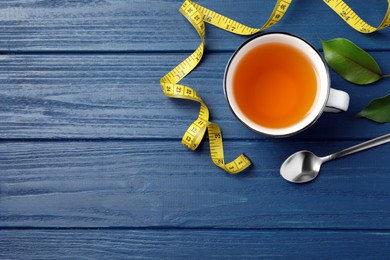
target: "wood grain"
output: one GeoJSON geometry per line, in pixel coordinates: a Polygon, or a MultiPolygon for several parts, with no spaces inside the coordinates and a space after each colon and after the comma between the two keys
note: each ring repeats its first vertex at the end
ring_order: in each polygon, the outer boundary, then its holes
{"type": "MultiPolygon", "coordinates": [[[[183,1],[179,0],[150,0],[146,2],[142,0],[82,0],[22,1],[2,0],[0,4],[0,50],[4,52],[47,51],[122,51],[133,52],[148,51],[175,52],[195,49],[199,41],[197,34],[191,26],[178,11],[183,1]]],[[[318,36],[327,39],[338,37],[345,37],[351,39],[366,49],[385,50],[389,49],[388,45],[382,44],[386,39],[386,34],[374,34],[368,39],[351,28],[321,1],[301,0],[295,1],[282,21],[272,28],[273,31],[286,31],[300,35],[319,46],[318,36]]],[[[196,2],[248,25],[256,27],[263,25],[268,18],[274,6],[275,1],[230,0],[220,1],[200,0],[196,2]]],[[[212,27],[207,26],[207,51],[233,50],[243,41],[244,37],[237,36],[212,27]]],[[[386,1],[378,0],[371,0],[369,4],[352,1],[346,1],[370,23],[377,26],[385,15],[386,1]]]]}
{"type": "MultiPolygon", "coordinates": [[[[159,79],[188,55],[186,54],[120,54],[90,55],[71,54],[69,55],[5,55],[1,57],[0,70],[1,87],[0,100],[0,137],[9,139],[18,138],[149,138],[179,138],[198,115],[199,105],[195,102],[169,99],[162,94],[159,79]]],[[[327,113],[309,130],[296,138],[311,138],[340,139],[344,138],[367,139],[390,131],[390,125],[378,124],[362,119],[353,119],[353,116],[366,106],[371,99],[382,97],[389,92],[388,80],[383,80],[370,86],[363,87],[350,84],[332,72],[333,87],[347,91],[352,97],[349,112],[337,114],[327,113]]],[[[222,84],[225,65],[230,57],[230,53],[225,54],[211,54],[206,56],[203,63],[182,82],[196,89],[210,108],[212,120],[221,126],[225,138],[244,138],[257,139],[261,137],[247,129],[237,121],[230,111],[224,97],[222,84]]],[[[390,71],[390,54],[386,52],[372,52],[384,71],[390,71]]]]}
{"type": "Polygon", "coordinates": [[[201,258],[210,259],[261,259],[265,258],[312,259],[344,258],[380,259],[390,254],[389,244],[390,238],[388,231],[310,231],[300,230],[296,231],[222,230],[161,230],[4,230],[0,231],[0,258],[16,258],[31,259],[42,258],[49,259],[61,257],[68,258],[103,259],[157,259],[197,259],[201,258]]]}
{"type": "Polygon", "coordinates": [[[149,141],[127,141],[80,142],[1,142],[0,189],[0,226],[7,227],[153,227],[157,226],[174,227],[283,228],[355,228],[390,229],[389,183],[390,175],[387,156],[376,156],[387,153],[388,147],[384,146],[325,165],[319,179],[307,185],[296,185],[285,182],[279,175],[280,163],[292,152],[305,148],[322,155],[355,144],[347,141],[309,142],[245,142],[225,142],[227,161],[243,151],[254,161],[254,166],[240,176],[230,176],[212,164],[206,143],[196,152],[187,151],[179,142],[149,141]]]}

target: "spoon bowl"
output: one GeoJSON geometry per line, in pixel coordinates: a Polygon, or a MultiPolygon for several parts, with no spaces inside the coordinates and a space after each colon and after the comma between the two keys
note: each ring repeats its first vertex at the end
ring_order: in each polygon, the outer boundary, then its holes
{"type": "Polygon", "coordinates": [[[310,151],[300,151],[295,153],[285,160],[280,169],[280,173],[283,178],[291,182],[298,183],[303,183],[311,181],[317,177],[321,168],[322,160],[310,151]]]}

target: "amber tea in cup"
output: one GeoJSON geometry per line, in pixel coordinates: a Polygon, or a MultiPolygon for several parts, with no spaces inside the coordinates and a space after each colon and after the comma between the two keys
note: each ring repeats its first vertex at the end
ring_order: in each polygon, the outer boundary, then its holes
{"type": "Polygon", "coordinates": [[[231,109],[238,119],[251,129],[264,134],[275,136],[288,136],[301,131],[314,123],[323,111],[346,111],[350,99],[347,93],[330,88],[330,78],[326,64],[316,49],[307,42],[299,37],[284,33],[266,33],[254,37],[239,47],[230,60],[225,71],[224,89],[227,100],[231,109]]]}

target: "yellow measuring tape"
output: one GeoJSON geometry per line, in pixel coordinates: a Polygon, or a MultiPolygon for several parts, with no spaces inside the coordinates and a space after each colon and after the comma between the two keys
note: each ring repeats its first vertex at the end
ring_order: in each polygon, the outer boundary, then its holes
{"type": "Polygon", "coordinates": [[[378,27],[374,27],[370,25],[363,20],[342,0],[322,0],[333,10],[347,23],[356,30],[362,33],[371,33],[385,28],[390,25],[390,0],[388,0],[388,6],[387,11],[384,18],[381,23],[378,27]]]}
{"type": "MultiPolygon", "coordinates": [[[[182,139],[182,143],[192,150],[195,150],[199,145],[207,130],[209,137],[211,160],[219,167],[231,174],[239,173],[251,165],[250,161],[245,155],[241,154],[231,162],[225,164],[222,136],[219,126],[209,120],[209,112],[208,108],[196,91],[190,87],[179,84],[178,83],[198,65],[204,53],[205,31],[204,21],[222,29],[236,34],[245,35],[250,35],[266,29],[277,23],[283,16],[293,0],[277,0],[274,8],[269,18],[261,28],[253,28],[245,25],[233,20],[195,3],[190,0],[185,0],[179,10],[188,20],[193,26],[198,33],[201,39],[201,43],[195,51],[160,80],[163,92],[167,97],[192,100],[200,103],[200,111],[197,119],[189,126],[182,139]]],[[[322,0],[353,28],[363,33],[370,33],[384,28],[390,25],[390,0],[388,0],[388,8],[384,19],[378,27],[373,27],[365,22],[347,5],[341,0],[322,0]]]]}

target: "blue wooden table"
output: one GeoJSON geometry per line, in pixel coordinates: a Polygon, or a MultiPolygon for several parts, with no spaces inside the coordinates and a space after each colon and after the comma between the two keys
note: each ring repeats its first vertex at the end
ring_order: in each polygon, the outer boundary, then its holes
{"type": "MultiPolygon", "coordinates": [[[[245,172],[235,176],[227,174],[211,162],[207,138],[194,153],[180,143],[182,134],[197,116],[199,107],[198,103],[166,98],[161,91],[159,79],[194,51],[200,41],[194,29],[178,11],[182,0],[1,0],[0,8],[0,259],[38,259],[68,257],[78,259],[115,258],[260,258],[264,257],[323,258],[390,258],[390,146],[386,145],[324,165],[321,175],[316,181],[305,185],[294,185],[283,180],[279,174],[279,166],[288,155],[302,149],[309,149],[322,156],[389,132],[390,124],[377,124],[368,120],[352,118],[372,99],[382,97],[390,92],[389,77],[369,86],[358,86],[348,83],[332,71],[333,87],[349,92],[351,99],[349,111],[341,114],[324,114],[316,124],[307,131],[291,138],[273,139],[255,134],[239,123],[228,109],[222,90],[224,68],[231,54],[247,37],[234,35],[207,25],[205,56],[201,64],[181,82],[196,89],[210,109],[212,121],[217,122],[223,131],[226,160],[231,160],[243,151],[255,164],[245,172]]],[[[285,17],[268,31],[285,31],[304,37],[322,51],[319,37],[326,40],[339,37],[348,38],[367,51],[377,60],[384,73],[390,73],[390,28],[368,35],[360,34],[345,23],[321,1],[300,0],[293,2],[285,17]]],[[[234,0],[214,1],[199,0],[198,3],[248,25],[259,26],[265,23],[276,1],[234,0]]],[[[386,0],[354,1],[345,1],[370,24],[379,25],[387,8],[386,0]]]]}

